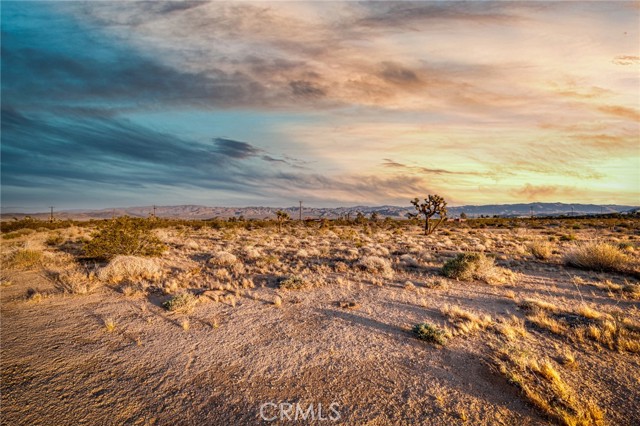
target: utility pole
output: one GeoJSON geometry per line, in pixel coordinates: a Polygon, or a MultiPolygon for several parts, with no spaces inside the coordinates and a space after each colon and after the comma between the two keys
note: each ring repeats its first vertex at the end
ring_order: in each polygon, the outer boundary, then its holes
{"type": "Polygon", "coordinates": [[[156,216],[156,205],[153,205],[153,217],[155,220],[156,216]]]}
{"type": "Polygon", "coordinates": [[[54,206],[50,206],[50,217],[49,222],[53,222],[54,220],[53,216],[53,212],[54,206]]]}
{"type": "Polygon", "coordinates": [[[301,201],[299,201],[299,221],[302,221],[302,216],[303,208],[302,206],[303,202],[301,201]]]}

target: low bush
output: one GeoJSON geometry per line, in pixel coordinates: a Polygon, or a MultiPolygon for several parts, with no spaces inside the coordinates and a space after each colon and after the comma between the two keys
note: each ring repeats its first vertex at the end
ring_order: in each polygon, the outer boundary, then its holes
{"type": "Polygon", "coordinates": [[[389,278],[393,276],[394,272],[391,266],[391,263],[386,259],[376,256],[365,256],[360,259],[357,265],[362,269],[366,271],[374,274],[378,274],[389,278]]]}
{"type": "Polygon", "coordinates": [[[434,325],[427,323],[421,323],[415,325],[412,330],[416,337],[422,340],[426,341],[440,345],[445,345],[447,341],[447,333],[442,329],[434,325]]]}
{"type": "Polygon", "coordinates": [[[24,236],[36,233],[35,229],[30,229],[26,228],[24,229],[20,229],[13,232],[7,233],[2,236],[3,239],[15,239],[24,236]]]}
{"type": "Polygon", "coordinates": [[[197,301],[196,297],[190,293],[182,293],[171,298],[163,303],[163,307],[169,311],[176,312],[187,312],[191,311],[194,307],[197,301]]]}
{"type": "Polygon", "coordinates": [[[143,219],[134,219],[127,217],[120,217],[112,220],[103,222],[98,231],[89,242],[84,245],[84,252],[87,257],[104,260],[109,260],[119,255],[136,256],[159,256],[166,250],[166,246],[151,232],[152,226],[149,220],[143,219]]]}
{"type": "Polygon", "coordinates": [[[442,275],[446,277],[465,281],[476,280],[480,280],[490,284],[499,284],[514,280],[515,275],[511,271],[498,267],[494,263],[494,259],[481,253],[462,253],[445,263],[441,270],[442,275]]]}
{"type": "Polygon", "coordinates": [[[219,266],[230,266],[236,264],[238,261],[237,257],[231,253],[223,251],[214,254],[209,260],[208,263],[219,266]]]}
{"type": "Polygon", "coordinates": [[[279,288],[283,289],[292,290],[298,290],[303,288],[307,286],[307,283],[302,277],[295,275],[288,277],[279,282],[279,288]]]}

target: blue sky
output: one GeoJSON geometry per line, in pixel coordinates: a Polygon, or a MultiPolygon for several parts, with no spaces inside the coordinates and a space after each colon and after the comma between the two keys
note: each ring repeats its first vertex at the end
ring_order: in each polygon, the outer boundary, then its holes
{"type": "Polygon", "coordinates": [[[640,197],[640,2],[367,2],[2,2],[2,205],[3,211],[102,207],[159,204],[255,205],[288,206],[303,198],[308,205],[405,204],[414,197],[438,192],[455,205],[543,201],[637,204],[640,197]]]}

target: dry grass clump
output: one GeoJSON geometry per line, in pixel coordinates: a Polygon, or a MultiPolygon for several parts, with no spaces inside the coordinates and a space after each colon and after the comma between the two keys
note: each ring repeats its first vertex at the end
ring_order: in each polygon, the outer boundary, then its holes
{"type": "Polygon", "coordinates": [[[105,330],[110,333],[114,331],[116,328],[116,323],[114,319],[112,318],[105,318],[104,321],[105,330]]]}
{"type": "Polygon", "coordinates": [[[504,319],[500,319],[498,323],[494,325],[496,331],[503,336],[508,340],[513,341],[526,336],[527,332],[524,320],[519,318],[512,314],[511,317],[504,319]]]}
{"type": "Polygon", "coordinates": [[[496,266],[493,258],[487,256],[482,253],[461,253],[454,258],[446,262],[440,271],[443,275],[449,278],[466,281],[474,280],[479,280],[489,284],[504,284],[502,283],[513,281],[515,277],[512,272],[496,266]]]}
{"type": "Polygon", "coordinates": [[[549,259],[552,255],[552,246],[550,242],[543,240],[536,240],[528,245],[528,248],[531,253],[536,259],[543,260],[549,259]]]}
{"type": "Polygon", "coordinates": [[[618,247],[608,243],[600,242],[591,242],[576,246],[564,256],[564,260],[567,265],[579,268],[598,271],[613,271],[624,272],[628,270],[629,263],[629,259],[618,247]]]}
{"type": "Polygon", "coordinates": [[[566,367],[574,368],[577,364],[575,355],[569,348],[565,347],[564,347],[562,351],[560,353],[558,357],[558,361],[563,365],[566,367]]]}
{"type": "Polygon", "coordinates": [[[163,307],[169,311],[174,312],[182,312],[187,313],[193,310],[197,301],[196,297],[190,293],[181,293],[171,298],[163,303],[163,307]]]}
{"type": "Polygon", "coordinates": [[[215,253],[209,260],[208,263],[218,266],[232,266],[239,262],[238,261],[237,257],[231,253],[224,251],[215,253]]]}
{"type": "Polygon", "coordinates": [[[464,309],[458,306],[445,305],[442,310],[442,312],[450,321],[455,327],[455,334],[460,335],[464,335],[472,333],[479,330],[483,330],[490,326],[493,321],[490,315],[477,314],[473,312],[464,309]]]}
{"type": "Polygon", "coordinates": [[[110,261],[108,265],[102,268],[98,271],[97,275],[100,280],[115,283],[121,282],[126,279],[128,280],[145,279],[156,280],[160,278],[162,274],[162,269],[155,260],[148,258],[133,256],[117,256],[110,261]]]}
{"type": "Polygon", "coordinates": [[[42,299],[47,295],[38,290],[33,288],[29,288],[27,291],[26,295],[26,299],[33,302],[38,303],[42,301],[42,299]]]}
{"type": "Polygon", "coordinates": [[[59,232],[55,232],[48,236],[46,240],[45,239],[45,244],[48,246],[57,246],[61,244],[65,241],[64,237],[59,232]]]}
{"type": "MultiPolygon", "coordinates": [[[[625,280],[625,284],[616,284],[609,280],[604,280],[600,282],[591,282],[587,284],[607,292],[610,297],[614,297],[618,296],[624,298],[636,300],[640,300],[640,283],[632,283],[625,280]]],[[[574,282],[578,281],[579,277],[574,277],[574,282]]]]}
{"type": "Polygon", "coordinates": [[[391,278],[394,274],[391,264],[388,260],[381,257],[375,256],[364,256],[358,261],[357,266],[363,270],[373,274],[377,274],[382,276],[386,278],[391,278]]]}
{"type": "Polygon", "coordinates": [[[424,284],[426,288],[435,289],[444,289],[448,288],[449,283],[447,279],[442,277],[434,276],[432,276],[427,279],[424,284]]]}
{"type": "Polygon", "coordinates": [[[74,268],[69,270],[64,270],[60,272],[52,272],[53,277],[57,287],[65,293],[81,295],[90,293],[98,287],[98,284],[93,274],[89,274],[85,271],[78,268],[74,268]]]}
{"type": "Polygon", "coordinates": [[[567,323],[548,315],[547,312],[540,311],[528,316],[527,315],[527,320],[542,329],[546,329],[552,333],[561,336],[566,336],[569,330],[567,323]]]}
{"type": "Polygon", "coordinates": [[[538,304],[533,304],[535,307],[527,318],[530,322],[540,328],[578,343],[583,343],[587,341],[592,341],[610,350],[624,352],[640,353],[640,325],[633,320],[620,314],[614,315],[600,312],[586,305],[581,305],[571,312],[562,312],[557,309],[540,309],[538,304]]]}
{"type": "Polygon", "coordinates": [[[623,296],[627,297],[631,299],[638,300],[640,299],[640,283],[636,283],[634,284],[630,283],[626,283],[621,289],[623,296]]]}
{"type": "Polygon", "coordinates": [[[594,324],[582,327],[575,330],[575,336],[579,340],[585,337],[611,350],[620,351],[625,351],[635,353],[640,353],[640,326],[628,320],[623,320],[611,318],[607,318],[598,321],[594,324]]]}
{"type": "Polygon", "coordinates": [[[43,258],[43,254],[41,250],[24,249],[20,249],[22,250],[17,250],[10,254],[8,259],[4,265],[8,269],[18,269],[20,270],[31,269],[38,266],[42,263],[43,258]]]}
{"type": "Polygon", "coordinates": [[[587,426],[604,424],[604,413],[595,403],[576,393],[563,379],[552,361],[548,359],[540,359],[527,352],[519,350],[511,346],[506,346],[498,350],[495,360],[499,370],[511,383],[518,387],[526,398],[535,406],[551,418],[563,425],[570,426],[587,426]]]}
{"type": "Polygon", "coordinates": [[[427,323],[421,323],[415,325],[411,330],[418,339],[433,343],[440,345],[446,345],[448,337],[446,331],[438,327],[438,326],[427,323]]]}
{"type": "Polygon", "coordinates": [[[535,313],[538,312],[556,312],[560,309],[555,305],[551,303],[538,299],[528,298],[523,300],[523,301],[519,303],[519,307],[526,311],[535,313]]]}

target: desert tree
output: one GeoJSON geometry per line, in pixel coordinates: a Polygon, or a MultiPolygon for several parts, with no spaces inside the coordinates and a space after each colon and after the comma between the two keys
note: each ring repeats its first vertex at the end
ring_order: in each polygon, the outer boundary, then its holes
{"type": "Polygon", "coordinates": [[[282,224],[287,221],[290,220],[290,216],[287,212],[280,210],[279,209],[276,213],[276,219],[278,224],[278,228],[280,232],[282,229],[282,224]]]}
{"type": "Polygon", "coordinates": [[[430,195],[422,202],[417,198],[411,201],[418,213],[413,214],[409,214],[410,217],[415,218],[424,217],[424,229],[425,235],[429,235],[434,232],[437,227],[445,220],[446,220],[447,210],[446,206],[447,204],[443,197],[435,194],[434,195],[430,195]],[[436,215],[438,215],[438,219],[431,219],[436,215]]]}

